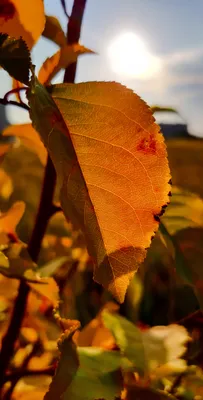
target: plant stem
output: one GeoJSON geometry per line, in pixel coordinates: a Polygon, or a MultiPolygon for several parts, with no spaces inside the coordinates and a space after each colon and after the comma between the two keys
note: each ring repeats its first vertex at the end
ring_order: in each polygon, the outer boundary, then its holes
{"type": "MultiPolygon", "coordinates": [[[[53,196],[55,187],[56,175],[51,159],[48,156],[47,164],[45,170],[44,180],[40,202],[34,228],[28,246],[29,253],[34,262],[37,261],[42,241],[48,222],[51,213],[53,196]]],[[[9,363],[14,353],[15,343],[18,337],[26,308],[28,293],[29,295],[29,287],[25,281],[21,281],[13,311],[8,329],[2,341],[2,346],[0,356],[0,389],[4,383],[6,370],[8,369],[9,363]]]]}
{"type": "Polygon", "coordinates": [[[61,4],[65,14],[68,19],[69,17],[66,6],[66,0],[61,0],[61,4]]]}
{"type": "Polygon", "coordinates": [[[24,86],[24,87],[15,88],[9,91],[5,94],[4,99],[6,101],[8,100],[9,96],[20,92],[22,91],[26,91],[28,88],[24,86]]]}
{"type": "MultiPolygon", "coordinates": [[[[69,44],[78,43],[80,36],[83,17],[86,4],[86,0],[75,0],[73,5],[72,10],[70,17],[68,21],[67,34],[67,43],[69,44]]],[[[75,79],[76,72],[77,62],[71,64],[66,68],[64,78],[64,82],[69,83],[74,83],[75,79]]]]}
{"type": "Polygon", "coordinates": [[[29,106],[22,102],[20,103],[16,101],[10,100],[5,99],[7,98],[0,98],[0,104],[5,105],[5,106],[8,105],[13,105],[19,107],[28,111],[29,111],[29,106]]]}

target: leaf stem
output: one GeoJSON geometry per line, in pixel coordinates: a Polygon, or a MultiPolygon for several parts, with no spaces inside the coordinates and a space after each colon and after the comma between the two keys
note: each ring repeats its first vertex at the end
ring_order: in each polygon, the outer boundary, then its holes
{"type": "Polygon", "coordinates": [[[4,97],[4,98],[7,102],[9,96],[16,93],[19,93],[20,91],[27,90],[28,88],[24,86],[25,87],[14,88],[6,93],[4,97]]]}
{"type": "Polygon", "coordinates": [[[12,101],[14,100],[8,100],[5,98],[0,98],[0,104],[5,105],[5,106],[8,105],[13,105],[19,107],[28,111],[29,111],[29,106],[22,102],[12,101]]]}

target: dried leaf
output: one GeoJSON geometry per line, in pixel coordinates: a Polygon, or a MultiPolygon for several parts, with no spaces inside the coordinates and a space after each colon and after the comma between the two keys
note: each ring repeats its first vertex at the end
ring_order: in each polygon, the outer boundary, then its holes
{"type": "Polygon", "coordinates": [[[43,36],[50,40],[51,40],[61,47],[66,46],[66,37],[60,24],[58,20],[58,19],[53,16],[50,16],[46,15],[46,19],[45,28],[43,32],[43,36]]]}
{"type": "Polygon", "coordinates": [[[68,386],[69,386],[75,375],[79,366],[79,362],[75,344],[72,340],[72,337],[76,330],[79,329],[80,323],[74,321],[71,325],[71,320],[69,326],[69,327],[62,335],[58,342],[58,347],[61,354],[60,357],[55,375],[50,385],[49,390],[45,395],[44,400],[56,400],[56,398],[61,399],[68,386]]]}
{"type": "Polygon", "coordinates": [[[78,44],[67,45],[63,47],[58,51],[51,57],[46,59],[46,60],[43,64],[39,72],[38,77],[39,81],[45,85],[48,85],[49,83],[58,72],[62,69],[68,68],[67,67],[67,66],[76,61],[79,55],[86,54],[90,53],[90,54],[94,53],[94,52],[83,46],[77,43],[78,44]]]}
{"type": "Polygon", "coordinates": [[[68,84],[54,86],[51,93],[68,125],[66,125],[56,105],[43,86],[33,77],[28,96],[31,109],[31,118],[35,127],[40,134],[48,150],[56,169],[61,187],[61,202],[65,215],[82,228],[85,235],[89,252],[96,265],[94,272],[94,279],[110,291],[119,301],[123,302],[126,290],[131,279],[146,255],[145,249],[149,247],[152,235],[158,228],[158,216],[162,211],[162,207],[167,205],[170,186],[168,182],[170,177],[164,141],[147,105],[132,91],[117,83],[93,82],[72,85],[68,84]]]}
{"type": "Polygon", "coordinates": [[[12,77],[28,85],[29,77],[29,71],[31,64],[30,54],[26,43],[21,38],[17,39],[9,36],[5,34],[0,33],[0,66],[4,68],[12,77]]]}
{"type": "Polygon", "coordinates": [[[15,135],[16,136],[22,141],[23,145],[29,148],[29,149],[37,154],[43,166],[44,164],[45,166],[47,157],[47,152],[38,134],[31,124],[17,124],[15,125],[10,125],[6,128],[4,130],[2,134],[5,136],[15,135]]]}
{"type": "MultiPolygon", "coordinates": [[[[44,7],[43,0],[35,0],[32,5],[26,0],[1,0],[0,7],[0,20],[1,32],[9,35],[18,39],[21,37],[26,43],[30,50],[39,38],[44,29],[45,23],[44,7]]],[[[22,65],[23,68],[23,62],[22,65]]]]}

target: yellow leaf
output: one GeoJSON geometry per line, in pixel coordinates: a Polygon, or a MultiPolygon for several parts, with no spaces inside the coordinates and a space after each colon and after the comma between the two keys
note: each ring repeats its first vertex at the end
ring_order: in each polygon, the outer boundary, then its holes
{"type": "Polygon", "coordinates": [[[43,400],[46,392],[49,386],[51,381],[51,377],[47,375],[35,375],[37,376],[32,376],[21,378],[18,382],[16,386],[13,394],[12,397],[13,400],[43,400]]]}
{"type": "Polygon", "coordinates": [[[28,365],[28,369],[30,370],[34,369],[35,370],[42,370],[52,364],[54,354],[50,352],[45,352],[39,356],[33,356],[28,365]]]}
{"type": "Polygon", "coordinates": [[[94,52],[79,44],[73,44],[71,45],[67,45],[63,47],[58,51],[51,57],[46,59],[41,68],[38,75],[39,81],[44,84],[47,85],[60,70],[63,69],[67,68],[68,65],[76,61],[78,56],[87,53],[94,53],[94,52]]]}
{"type": "Polygon", "coordinates": [[[0,195],[3,199],[7,200],[10,196],[13,190],[13,186],[11,178],[9,177],[3,169],[0,169],[0,195]]]}
{"type": "Polygon", "coordinates": [[[66,46],[66,37],[58,20],[58,19],[52,16],[46,16],[46,21],[45,28],[43,32],[43,36],[50,40],[51,40],[61,47],[66,46]]]}
{"type": "Polygon", "coordinates": [[[18,124],[16,125],[11,125],[4,129],[3,134],[5,136],[15,135],[16,136],[21,140],[24,145],[37,154],[43,166],[44,164],[45,166],[47,157],[47,152],[37,132],[32,126],[31,124],[18,124]]]}
{"type": "Polygon", "coordinates": [[[56,85],[51,88],[53,97],[59,109],[58,110],[51,97],[34,77],[28,94],[31,111],[31,117],[47,148],[55,166],[61,187],[61,203],[66,217],[81,227],[85,235],[89,252],[95,264],[94,279],[110,291],[119,301],[123,303],[126,290],[130,281],[145,257],[146,251],[151,242],[151,237],[158,228],[158,217],[162,212],[162,207],[168,203],[169,182],[170,176],[164,140],[155,122],[150,109],[139,97],[130,90],[118,83],[92,82],[77,84],[56,85]]]}
{"type": "Polygon", "coordinates": [[[28,281],[29,286],[36,292],[42,296],[43,296],[48,299],[53,306],[54,308],[58,307],[59,299],[59,289],[54,279],[49,277],[50,278],[46,278],[46,283],[42,285],[43,284],[37,283],[29,283],[28,281]]]}
{"type": "Polygon", "coordinates": [[[105,304],[105,305],[100,311],[97,316],[86,325],[80,332],[76,332],[76,337],[75,335],[77,345],[82,347],[91,346],[100,347],[111,350],[115,345],[115,341],[110,331],[104,326],[102,318],[102,314],[103,310],[107,310],[110,312],[115,312],[119,309],[118,305],[112,302],[110,302],[105,304]]]}
{"type": "Polygon", "coordinates": [[[27,44],[30,50],[39,38],[44,29],[45,23],[44,7],[43,0],[35,0],[32,6],[29,1],[25,0],[1,0],[0,11],[0,29],[2,33],[6,33],[9,35],[18,39],[22,37],[27,44]]]}
{"type": "Polygon", "coordinates": [[[23,201],[19,201],[19,202],[14,203],[10,209],[7,212],[0,214],[0,233],[15,233],[15,229],[22,217],[24,213],[25,209],[25,204],[23,201]]]}

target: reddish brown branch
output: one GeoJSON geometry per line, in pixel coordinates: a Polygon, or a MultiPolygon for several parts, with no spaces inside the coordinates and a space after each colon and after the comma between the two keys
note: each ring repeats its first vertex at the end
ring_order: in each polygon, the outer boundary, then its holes
{"type": "MultiPolygon", "coordinates": [[[[75,0],[73,6],[72,10],[71,15],[68,21],[67,34],[67,43],[69,44],[78,43],[80,36],[83,17],[86,4],[86,0],[75,0]]],[[[76,72],[77,62],[71,64],[66,68],[64,78],[64,82],[69,83],[74,83],[75,79],[76,72]]]]}

